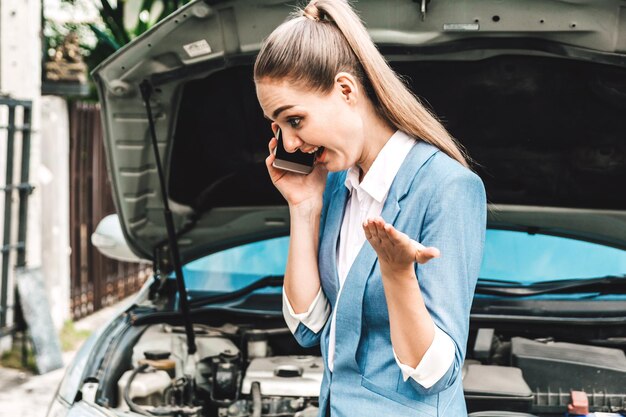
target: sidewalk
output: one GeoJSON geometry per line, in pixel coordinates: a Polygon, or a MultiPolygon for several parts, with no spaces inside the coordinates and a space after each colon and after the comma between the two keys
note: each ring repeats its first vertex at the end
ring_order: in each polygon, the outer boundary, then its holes
{"type": "MultiPolygon", "coordinates": [[[[13,369],[0,367],[0,417],[45,417],[48,407],[65,372],[65,367],[42,375],[35,375],[31,373],[13,369]]],[[[124,299],[74,323],[75,329],[93,331],[103,325],[118,312],[121,307],[127,303],[129,299],[124,299]]],[[[66,366],[71,362],[77,351],[63,352],[63,361],[66,366]]]]}

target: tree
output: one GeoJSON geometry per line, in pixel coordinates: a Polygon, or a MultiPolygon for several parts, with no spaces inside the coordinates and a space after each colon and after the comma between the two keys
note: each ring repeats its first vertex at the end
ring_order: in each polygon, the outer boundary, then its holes
{"type": "MultiPolygon", "coordinates": [[[[100,19],[96,22],[91,22],[64,24],[62,28],[52,22],[45,22],[48,29],[46,36],[47,49],[56,46],[61,38],[69,31],[77,32],[80,39],[85,61],[90,71],[106,58],[144,32],[161,20],[192,0],[97,0],[100,4],[98,8],[100,19]],[[95,38],[95,42],[84,42],[85,32],[95,38]]],[[[86,0],[60,0],[64,3],[75,7],[86,0]]]]}

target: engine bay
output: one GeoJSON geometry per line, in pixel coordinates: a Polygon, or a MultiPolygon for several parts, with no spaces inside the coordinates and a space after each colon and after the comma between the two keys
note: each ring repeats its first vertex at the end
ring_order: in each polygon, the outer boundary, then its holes
{"type": "Polygon", "coordinates": [[[317,417],[317,402],[324,368],[321,356],[301,354],[285,355],[274,355],[270,341],[278,336],[290,335],[288,328],[257,330],[244,329],[231,325],[226,325],[219,328],[195,325],[197,351],[191,355],[187,352],[186,337],[183,328],[162,324],[148,326],[132,350],[132,368],[125,371],[117,383],[118,403],[116,408],[121,411],[129,410],[146,415],[173,416],[208,416],[231,417],[256,416],[286,416],[317,417]]]}
{"type": "MultiPolygon", "coordinates": [[[[292,336],[287,328],[257,329],[247,326],[228,324],[218,327],[195,324],[197,352],[187,353],[186,336],[183,328],[166,324],[153,324],[146,327],[129,351],[130,365],[121,371],[121,377],[112,382],[117,399],[109,406],[119,412],[130,410],[142,415],[208,417],[317,417],[318,397],[324,369],[321,355],[293,344],[286,351],[284,341],[292,336]]],[[[556,341],[550,338],[509,337],[493,329],[481,328],[471,333],[462,375],[468,412],[474,417],[501,414],[513,416],[560,416],[604,412],[608,416],[621,416],[626,408],[626,356],[621,348],[556,341]]]]}

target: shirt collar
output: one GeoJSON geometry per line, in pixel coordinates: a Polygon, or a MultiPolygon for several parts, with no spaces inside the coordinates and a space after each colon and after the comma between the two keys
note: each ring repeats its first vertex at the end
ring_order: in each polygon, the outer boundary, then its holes
{"type": "Polygon", "coordinates": [[[382,148],[372,164],[368,172],[359,185],[359,179],[360,169],[357,165],[352,167],[348,170],[345,185],[351,193],[354,188],[357,193],[357,198],[361,201],[363,197],[363,191],[379,203],[383,202],[388,192],[399,169],[410,150],[415,143],[415,140],[404,132],[397,130],[382,148]]]}

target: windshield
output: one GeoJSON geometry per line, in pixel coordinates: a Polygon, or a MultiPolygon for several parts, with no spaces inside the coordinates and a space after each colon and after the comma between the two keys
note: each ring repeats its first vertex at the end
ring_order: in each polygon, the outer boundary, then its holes
{"type": "MultiPolygon", "coordinates": [[[[187,288],[192,291],[203,291],[230,292],[244,287],[263,277],[271,275],[283,275],[286,266],[289,241],[289,237],[280,237],[242,245],[209,255],[189,263],[183,267],[183,271],[187,288]]],[[[270,287],[257,292],[281,292],[280,288],[270,287]]]]}
{"type": "Polygon", "coordinates": [[[590,278],[626,274],[626,251],[594,243],[562,237],[540,234],[532,234],[516,231],[487,229],[483,261],[479,278],[516,281],[525,284],[529,284],[546,281],[579,278],[590,278]]]}
{"type": "MultiPolygon", "coordinates": [[[[484,256],[479,277],[486,279],[513,281],[525,284],[564,279],[595,277],[626,274],[626,251],[610,247],[569,238],[507,230],[487,229],[484,256]]],[[[286,266],[289,237],[281,237],[242,245],[207,256],[187,264],[183,268],[186,283],[189,291],[214,292],[228,292],[240,289],[263,277],[271,275],[282,275],[286,266]]],[[[281,292],[279,287],[268,287],[257,292],[281,292]]]]}

